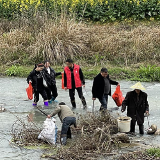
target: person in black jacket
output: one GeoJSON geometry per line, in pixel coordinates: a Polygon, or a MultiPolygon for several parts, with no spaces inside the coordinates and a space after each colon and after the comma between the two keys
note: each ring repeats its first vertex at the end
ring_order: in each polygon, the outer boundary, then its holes
{"type": "Polygon", "coordinates": [[[102,68],[100,73],[94,78],[92,89],[92,100],[96,100],[96,98],[98,98],[101,104],[101,106],[100,110],[106,110],[107,108],[108,99],[108,95],[112,96],[111,95],[111,84],[114,85],[119,85],[119,83],[115,81],[113,81],[109,78],[108,71],[106,68],[102,68]]]}
{"type": "Polygon", "coordinates": [[[44,65],[45,64],[41,63],[37,65],[36,65],[32,72],[31,72],[27,78],[27,82],[29,83],[30,81],[32,84],[32,86],[34,90],[34,99],[33,106],[36,106],[38,101],[39,101],[39,94],[41,94],[43,99],[44,99],[44,105],[48,106],[48,98],[45,90],[45,86],[49,85],[50,79],[49,75],[46,69],[44,69],[44,65]]]}
{"type": "Polygon", "coordinates": [[[141,85],[140,81],[133,86],[131,88],[135,89],[134,90],[127,93],[125,99],[122,104],[122,108],[121,110],[123,113],[126,109],[127,106],[127,116],[131,117],[131,119],[130,132],[133,133],[135,132],[135,129],[136,121],[139,126],[139,130],[140,134],[144,134],[144,125],[143,127],[144,119],[144,113],[149,114],[149,106],[147,98],[147,94],[141,90],[145,90],[145,88],[141,85]]]}
{"type": "Polygon", "coordinates": [[[50,61],[46,60],[48,61],[45,61],[45,67],[47,71],[50,76],[50,85],[47,86],[49,87],[45,87],[45,91],[46,90],[49,101],[50,102],[54,101],[58,95],[57,90],[55,77],[62,74],[60,73],[62,72],[55,72],[54,69],[53,70],[50,66],[50,61]]]}

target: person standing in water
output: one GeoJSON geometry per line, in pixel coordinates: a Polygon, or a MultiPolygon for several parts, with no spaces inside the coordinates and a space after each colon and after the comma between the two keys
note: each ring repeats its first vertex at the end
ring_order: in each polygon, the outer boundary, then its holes
{"type": "Polygon", "coordinates": [[[39,95],[40,93],[44,101],[44,105],[47,106],[48,106],[48,98],[45,90],[45,86],[47,86],[47,84],[50,80],[48,72],[44,69],[44,64],[42,63],[38,63],[40,64],[36,65],[32,72],[31,72],[27,78],[27,82],[29,83],[30,81],[32,84],[32,86],[34,90],[34,99],[33,106],[36,106],[38,101],[39,101],[39,95]]]}
{"type": "Polygon", "coordinates": [[[108,99],[108,95],[112,96],[111,95],[111,85],[119,85],[119,83],[110,79],[109,76],[107,68],[102,68],[100,73],[94,78],[92,89],[92,100],[96,100],[96,98],[98,98],[101,104],[100,110],[104,110],[103,111],[107,110],[108,99]]]}
{"type": "Polygon", "coordinates": [[[81,99],[83,106],[84,110],[87,106],[86,101],[83,95],[82,88],[82,86],[85,87],[85,82],[84,78],[83,73],[79,65],[73,63],[73,60],[69,59],[67,59],[66,62],[66,67],[64,69],[64,88],[65,90],[69,89],[69,94],[71,102],[73,108],[76,108],[75,95],[75,88],[77,91],[80,99],[81,99]]]}
{"type": "Polygon", "coordinates": [[[131,117],[132,118],[131,122],[130,131],[131,133],[135,133],[135,129],[136,121],[139,126],[139,132],[140,134],[144,134],[144,125],[143,127],[144,119],[144,113],[149,114],[149,105],[147,99],[147,95],[144,91],[143,93],[142,90],[146,90],[145,89],[139,81],[138,83],[137,83],[130,88],[132,88],[135,90],[128,92],[125,98],[125,99],[122,104],[122,108],[121,110],[123,113],[126,109],[126,105],[127,107],[127,116],[131,117]]]}
{"type": "Polygon", "coordinates": [[[49,102],[55,101],[55,100],[58,95],[57,90],[55,77],[62,74],[60,73],[62,72],[55,72],[53,68],[50,67],[50,61],[46,60],[48,61],[45,61],[45,67],[48,72],[48,73],[50,76],[50,80],[51,80],[47,87],[45,87],[46,92],[49,100],[49,102]]]}

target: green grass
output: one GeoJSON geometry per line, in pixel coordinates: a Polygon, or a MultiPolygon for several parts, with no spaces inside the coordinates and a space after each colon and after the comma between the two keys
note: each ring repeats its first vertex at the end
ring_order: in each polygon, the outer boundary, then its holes
{"type": "Polygon", "coordinates": [[[151,149],[147,149],[146,151],[149,156],[151,156],[160,157],[160,148],[149,148],[151,149]]]}
{"type": "MultiPolygon", "coordinates": [[[[107,67],[111,78],[117,80],[123,80],[121,79],[136,81],[143,81],[147,82],[156,81],[160,81],[160,67],[154,65],[150,65],[144,66],[146,65],[142,65],[138,68],[130,67],[118,67],[113,65],[109,65],[105,67],[107,67]]],[[[34,66],[27,66],[13,65],[9,67],[2,67],[1,65],[0,70],[2,75],[10,76],[23,77],[27,77],[32,70],[33,70],[34,66]]],[[[81,67],[85,77],[85,79],[92,79],[98,74],[99,74],[102,67],[103,66],[97,65],[99,66],[83,66],[81,67]]],[[[61,66],[53,66],[54,70],[57,72],[61,72],[63,71],[63,67],[61,66]]],[[[59,78],[61,78],[61,76],[56,77],[59,78]]]]}

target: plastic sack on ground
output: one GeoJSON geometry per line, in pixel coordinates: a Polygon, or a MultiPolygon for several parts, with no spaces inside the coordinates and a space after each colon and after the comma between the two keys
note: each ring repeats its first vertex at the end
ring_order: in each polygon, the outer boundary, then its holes
{"type": "Polygon", "coordinates": [[[28,99],[32,100],[33,98],[33,88],[31,82],[29,82],[29,85],[27,89],[26,87],[26,91],[27,93],[28,99]]]}
{"type": "Polygon", "coordinates": [[[46,120],[45,120],[43,125],[43,129],[39,135],[38,138],[39,139],[43,140],[51,144],[56,144],[57,134],[57,128],[55,122],[56,121],[53,117],[52,119],[50,118],[46,118],[46,120]]]}
{"type": "Polygon", "coordinates": [[[120,85],[119,84],[116,88],[116,90],[112,96],[113,99],[118,107],[120,107],[121,106],[124,99],[124,98],[120,89],[120,85]]]}

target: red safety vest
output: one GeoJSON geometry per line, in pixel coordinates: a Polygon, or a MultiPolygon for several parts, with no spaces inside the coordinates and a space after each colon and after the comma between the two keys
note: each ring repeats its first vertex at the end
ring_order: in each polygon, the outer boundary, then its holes
{"type": "MultiPolygon", "coordinates": [[[[73,75],[74,73],[75,87],[77,88],[82,86],[82,84],[79,73],[80,66],[75,64],[74,63],[73,75]]],[[[72,83],[71,76],[71,72],[69,68],[69,67],[66,66],[64,69],[65,73],[66,73],[67,81],[67,87],[68,89],[72,89],[72,83]]]]}

